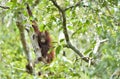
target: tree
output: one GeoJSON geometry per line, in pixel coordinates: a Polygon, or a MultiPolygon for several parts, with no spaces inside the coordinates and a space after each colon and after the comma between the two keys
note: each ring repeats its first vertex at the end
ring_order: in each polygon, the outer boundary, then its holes
{"type": "Polygon", "coordinates": [[[50,33],[53,38],[53,44],[55,48],[56,56],[56,58],[49,66],[42,63],[36,65],[35,72],[39,70],[43,73],[43,75],[41,76],[39,77],[43,78],[48,78],[44,74],[47,74],[49,78],[68,78],[72,79],[76,78],[87,79],[96,79],[94,78],[100,79],[117,78],[120,74],[115,74],[115,76],[113,76],[115,72],[120,70],[120,66],[119,61],[120,61],[119,46],[119,36],[120,16],[119,11],[120,5],[118,0],[99,0],[95,1],[87,0],[89,1],[79,0],[47,0],[41,1],[37,0],[33,1],[27,0],[12,0],[10,1],[0,1],[1,2],[0,6],[1,12],[1,19],[0,26],[1,24],[0,33],[0,40],[1,38],[0,45],[0,52],[1,52],[0,56],[1,60],[0,67],[1,72],[0,74],[1,78],[30,78],[37,77],[33,75],[27,76],[28,75],[25,71],[25,64],[34,60],[35,58],[34,52],[32,51],[33,49],[31,45],[30,38],[28,37],[31,37],[33,31],[30,29],[31,34],[30,32],[29,35],[25,30],[25,28],[30,26],[31,25],[29,21],[31,19],[36,19],[40,30],[45,30],[45,29],[49,30],[50,33]],[[31,7],[34,17],[35,18],[29,18],[27,14],[26,8],[25,4],[28,3],[31,7]],[[21,39],[21,44],[20,41],[20,37],[21,39]],[[23,52],[24,49],[24,54],[23,52]],[[23,76],[20,75],[22,74],[23,76]]]}

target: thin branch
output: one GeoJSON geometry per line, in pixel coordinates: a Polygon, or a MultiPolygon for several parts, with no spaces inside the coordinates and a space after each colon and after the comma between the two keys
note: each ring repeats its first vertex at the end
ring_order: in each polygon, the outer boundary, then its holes
{"type": "Polygon", "coordinates": [[[77,48],[70,43],[67,45],[69,45],[69,49],[70,48],[81,57],[84,61],[89,63],[90,60],[92,65],[96,64],[95,63],[95,61],[91,61],[91,59],[89,57],[85,57],[77,48]]]}
{"type": "MultiPolygon", "coordinates": [[[[84,57],[84,56],[76,47],[71,44],[68,33],[66,25],[66,17],[65,10],[60,7],[55,0],[49,0],[53,2],[51,3],[53,3],[55,7],[57,7],[61,14],[62,20],[63,31],[65,38],[67,44],[69,48],[70,48],[76,53],[85,61],[89,63],[90,61],[92,65],[96,63],[92,61],[91,62],[90,58],[88,58],[84,57]]],[[[78,5],[78,4],[77,3],[77,5],[78,5]]]]}
{"type": "Polygon", "coordinates": [[[101,44],[107,41],[108,41],[108,39],[100,40],[99,37],[97,37],[96,44],[93,50],[93,54],[96,54],[96,56],[100,48],[101,44]]]}
{"type": "MultiPolygon", "coordinates": [[[[80,5],[82,1],[83,0],[79,0],[78,2],[73,5],[70,6],[64,9],[66,11],[70,9],[74,8],[78,6],[80,6],[80,5]]],[[[83,5],[83,7],[89,7],[87,5],[83,5]]]]}
{"type": "Polygon", "coordinates": [[[53,4],[57,7],[60,12],[64,11],[63,10],[57,3],[55,0],[49,0],[52,1],[53,4]]]}
{"type": "Polygon", "coordinates": [[[4,6],[0,6],[0,8],[6,9],[10,9],[10,7],[4,6]]]}
{"type": "Polygon", "coordinates": [[[80,5],[81,1],[82,0],[79,0],[77,3],[64,9],[66,11],[69,9],[71,9],[80,5]]]}
{"type": "Polygon", "coordinates": [[[66,27],[66,16],[65,11],[60,12],[62,13],[62,22],[63,30],[65,37],[67,43],[71,42],[70,41],[69,38],[68,31],[66,27]]]}
{"type": "Polygon", "coordinates": [[[65,11],[59,6],[55,0],[51,0],[52,2],[58,9],[61,13],[62,15],[62,20],[63,30],[66,40],[66,42],[69,42],[69,37],[66,26],[66,18],[65,11]]]}
{"type": "Polygon", "coordinates": [[[100,43],[103,43],[109,40],[110,39],[103,39],[105,40],[101,40],[100,43]]]}
{"type": "Polygon", "coordinates": [[[110,15],[112,15],[111,11],[109,9],[107,5],[106,7],[105,5],[106,9],[110,15]]]}

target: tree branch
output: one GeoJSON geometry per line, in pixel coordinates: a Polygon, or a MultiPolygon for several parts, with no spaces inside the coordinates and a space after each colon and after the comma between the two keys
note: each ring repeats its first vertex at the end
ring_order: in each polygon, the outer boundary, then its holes
{"type": "MultiPolygon", "coordinates": [[[[89,63],[91,61],[91,64],[94,65],[96,63],[90,60],[90,58],[86,57],[88,58],[84,57],[84,56],[76,47],[71,44],[68,33],[66,25],[66,16],[65,11],[68,9],[65,10],[60,7],[55,0],[49,0],[55,5],[53,6],[57,7],[60,12],[62,16],[61,15],[62,19],[62,23],[63,31],[65,38],[67,44],[69,48],[70,48],[76,53],[85,61],[89,63]]],[[[78,4],[77,3],[77,5],[78,5],[78,4]]]]}
{"type": "Polygon", "coordinates": [[[97,36],[96,43],[96,44],[93,50],[93,54],[96,54],[97,55],[100,48],[101,44],[107,41],[108,41],[108,39],[100,40],[99,36],[98,38],[97,36]]]}
{"type": "Polygon", "coordinates": [[[111,11],[109,9],[107,5],[106,7],[105,5],[106,9],[110,15],[112,15],[111,11]]]}
{"type": "Polygon", "coordinates": [[[80,5],[81,0],[79,0],[77,3],[64,9],[66,11],[69,9],[71,9],[80,5]]]}
{"type": "Polygon", "coordinates": [[[55,0],[50,0],[54,5],[55,6],[56,6],[61,13],[63,10],[57,3],[55,0]]]}
{"type": "Polygon", "coordinates": [[[10,9],[10,7],[4,6],[0,6],[0,8],[6,9],[10,9]]]}
{"type": "MultiPolygon", "coordinates": [[[[73,5],[70,6],[64,9],[66,11],[75,7],[80,6],[82,0],[79,0],[78,2],[73,5]]],[[[83,5],[83,7],[87,7],[89,6],[83,5]]]]}

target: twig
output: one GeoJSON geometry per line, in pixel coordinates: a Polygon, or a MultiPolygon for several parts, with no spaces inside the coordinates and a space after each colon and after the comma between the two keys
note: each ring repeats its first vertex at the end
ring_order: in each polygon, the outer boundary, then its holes
{"type": "MultiPolygon", "coordinates": [[[[66,11],[75,7],[80,6],[80,5],[82,1],[83,0],[79,0],[78,2],[73,5],[70,6],[64,9],[66,11]]],[[[87,7],[89,6],[83,5],[83,7],[87,7]]]]}
{"type": "Polygon", "coordinates": [[[109,40],[110,39],[103,39],[105,40],[101,40],[100,43],[103,43],[109,40]]]}
{"type": "Polygon", "coordinates": [[[22,68],[13,67],[14,69],[25,72],[27,70],[22,68]]]}
{"type": "Polygon", "coordinates": [[[53,3],[58,9],[61,13],[62,19],[63,30],[66,40],[66,42],[69,42],[69,40],[70,42],[69,37],[66,26],[66,18],[65,11],[59,6],[55,0],[51,0],[53,3]]]}
{"type": "Polygon", "coordinates": [[[96,44],[93,50],[93,54],[97,54],[97,53],[99,50],[101,44],[107,41],[108,41],[108,39],[100,40],[99,37],[97,37],[96,44]]]}
{"type": "MultiPolygon", "coordinates": [[[[96,63],[94,62],[90,60],[89,60],[89,58],[84,57],[84,56],[76,47],[71,44],[68,33],[66,26],[66,17],[65,10],[60,7],[55,0],[49,0],[55,5],[53,6],[57,7],[61,14],[62,20],[63,34],[64,32],[65,39],[68,46],[70,48],[76,53],[85,61],[89,63],[89,61],[91,61],[91,63],[92,65],[96,63]]],[[[78,4],[77,3],[77,5],[78,5],[78,4]]]]}
{"type": "Polygon", "coordinates": [[[6,9],[10,9],[10,7],[4,6],[0,6],[0,8],[6,9]]]}
{"type": "Polygon", "coordinates": [[[69,9],[76,7],[80,5],[81,0],[79,0],[76,4],[68,7],[63,10],[67,11],[69,9]]]}
{"type": "Polygon", "coordinates": [[[107,5],[106,8],[109,14],[112,15],[112,14],[109,9],[107,5]]]}
{"type": "Polygon", "coordinates": [[[52,2],[59,10],[61,12],[64,10],[59,6],[55,0],[51,0],[49,1],[53,1],[52,2]]]}

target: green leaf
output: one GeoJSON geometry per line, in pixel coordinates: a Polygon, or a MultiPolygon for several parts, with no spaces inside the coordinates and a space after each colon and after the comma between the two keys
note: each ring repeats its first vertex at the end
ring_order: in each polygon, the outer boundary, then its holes
{"type": "Polygon", "coordinates": [[[68,26],[69,31],[70,30],[73,30],[73,26],[68,26]]]}
{"type": "Polygon", "coordinates": [[[64,41],[64,39],[62,39],[61,38],[60,43],[64,41]]]}
{"type": "Polygon", "coordinates": [[[93,50],[90,48],[88,49],[83,53],[86,55],[93,50]]]}
{"type": "Polygon", "coordinates": [[[56,54],[58,55],[59,54],[62,47],[60,44],[56,49],[56,54]]]}

